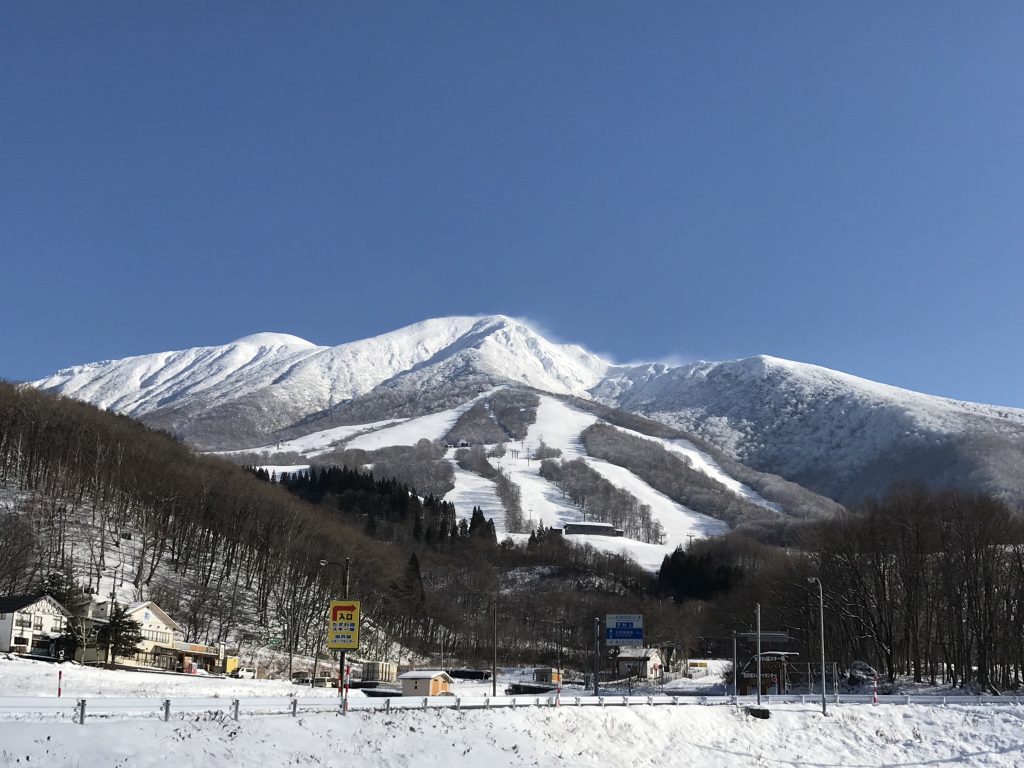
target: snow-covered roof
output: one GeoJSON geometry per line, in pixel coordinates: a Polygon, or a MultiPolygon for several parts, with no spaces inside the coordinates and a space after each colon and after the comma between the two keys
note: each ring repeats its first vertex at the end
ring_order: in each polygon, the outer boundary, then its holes
{"type": "Polygon", "coordinates": [[[637,659],[646,658],[650,658],[657,654],[660,658],[660,653],[659,649],[655,648],[627,647],[622,647],[617,658],[632,658],[637,659]]]}
{"type": "Polygon", "coordinates": [[[183,631],[182,627],[175,621],[153,601],[144,601],[130,604],[127,609],[128,614],[133,614],[144,608],[148,608],[154,613],[166,624],[170,627],[179,631],[183,631]]]}
{"type": "Polygon", "coordinates": [[[455,682],[444,670],[410,670],[398,676],[397,680],[416,679],[434,679],[439,677],[449,682],[455,682]]]}
{"type": "Polygon", "coordinates": [[[44,594],[21,595],[15,595],[0,597],[0,613],[12,613],[34,605],[41,601],[46,601],[51,603],[63,613],[66,617],[71,617],[71,613],[61,604],[50,595],[43,593],[44,594]]]}

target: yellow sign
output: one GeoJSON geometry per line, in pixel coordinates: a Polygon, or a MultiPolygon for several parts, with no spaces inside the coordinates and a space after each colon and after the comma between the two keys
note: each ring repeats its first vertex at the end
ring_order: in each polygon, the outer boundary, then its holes
{"type": "Polygon", "coordinates": [[[332,600],[330,606],[327,640],[327,647],[334,650],[354,650],[359,647],[360,601],[352,600],[332,600]]]}

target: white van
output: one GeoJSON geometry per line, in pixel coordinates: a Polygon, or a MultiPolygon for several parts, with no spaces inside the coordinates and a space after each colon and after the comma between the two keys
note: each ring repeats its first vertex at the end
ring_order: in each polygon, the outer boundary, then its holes
{"type": "Polygon", "coordinates": [[[232,677],[240,679],[256,679],[257,675],[257,670],[253,667],[238,667],[231,675],[232,677]]]}

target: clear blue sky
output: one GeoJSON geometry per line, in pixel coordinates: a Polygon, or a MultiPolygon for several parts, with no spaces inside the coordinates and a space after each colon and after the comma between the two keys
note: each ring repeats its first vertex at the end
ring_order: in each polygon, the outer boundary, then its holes
{"type": "Polygon", "coordinates": [[[909,2],[302,2],[6,3],[0,18],[0,377],[26,380],[74,363],[227,341],[260,330],[291,332],[323,345],[358,339],[441,314],[498,312],[532,318],[552,334],[623,361],[654,358],[721,359],[764,353],[810,362],[936,394],[1024,407],[1024,2],[909,2]]]}

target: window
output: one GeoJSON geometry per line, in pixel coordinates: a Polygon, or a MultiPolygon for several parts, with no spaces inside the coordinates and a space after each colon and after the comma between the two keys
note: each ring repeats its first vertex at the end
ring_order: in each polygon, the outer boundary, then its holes
{"type": "Polygon", "coordinates": [[[32,622],[33,630],[38,631],[42,631],[43,626],[42,617],[41,615],[33,615],[32,622]]]}
{"type": "Polygon", "coordinates": [[[3,612],[0,612],[0,620],[5,620],[7,617],[7,613],[3,612]]]}
{"type": "Polygon", "coordinates": [[[154,642],[169,643],[171,639],[169,632],[145,629],[142,632],[143,637],[154,642]]]}
{"type": "Polygon", "coordinates": [[[19,628],[29,628],[31,625],[31,620],[30,616],[18,613],[15,617],[15,626],[19,628]]]}

